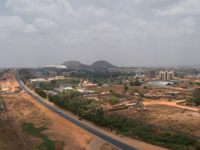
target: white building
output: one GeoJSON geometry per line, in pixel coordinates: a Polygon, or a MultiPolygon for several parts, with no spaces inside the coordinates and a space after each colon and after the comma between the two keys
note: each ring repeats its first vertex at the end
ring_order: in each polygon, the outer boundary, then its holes
{"type": "Polygon", "coordinates": [[[37,78],[33,79],[30,79],[30,82],[48,82],[48,80],[44,78],[37,78]]]}
{"type": "Polygon", "coordinates": [[[0,91],[3,92],[9,92],[10,90],[8,86],[6,85],[0,85],[0,91]]]}
{"type": "Polygon", "coordinates": [[[66,69],[67,67],[63,65],[48,65],[44,67],[47,68],[51,68],[62,69],[66,69]]]}
{"type": "Polygon", "coordinates": [[[84,80],[82,81],[81,79],[79,86],[80,87],[86,90],[92,90],[97,88],[97,84],[95,84],[91,82],[87,81],[89,80],[84,80]]]}
{"type": "Polygon", "coordinates": [[[172,71],[161,71],[160,70],[159,75],[160,80],[168,81],[169,80],[173,80],[174,78],[174,72],[172,71]]]}

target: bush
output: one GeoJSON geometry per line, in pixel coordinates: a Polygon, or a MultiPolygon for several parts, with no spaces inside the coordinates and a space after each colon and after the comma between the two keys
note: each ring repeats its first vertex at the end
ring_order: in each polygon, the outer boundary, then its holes
{"type": "Polygon", "coordinates": [[[119,102],[119,98],[115,97],[116,96],[111,96],[109,99],[110,104],[113,105],[120,103],[119,102]]]}
{"type": "Polygon", "coordinates": [[[55,145],[54,141],[50,140],[47,136],[42,133],[46,128],[44,127],[38,128],[37,129],[33,123],[28,123],[24,122],[22,125],[22,127],[23,131],[32,136],[42,139],[42,143],[35,148],[36,149],[42,149],[55,150],[55,145]]]}
{"type": "Polygon", "coordinates": [[[200,88],[198,88],[194,90],[193,95],[192,101],[196,104],[195,105],[199,106],[200,104],[200,88]]]}
{"type": "Polygon", "coordinates": [[[130,82],[130,85],[133,86],[141,86],[141,82],[137,79],[134,81],[130,82]]]}
{"type": "Polygon", "coordinates": [[[195,146],[196,150],[200,150],[200,143],[197,143],[195,146]]]}
{"type": "Polygon", "coordinates": [[[35,92],[39,95],[44,98],[47,98],[47,96],[43,89],[39,88],[38,88],[34,90],[36,91],[35,92]]]}

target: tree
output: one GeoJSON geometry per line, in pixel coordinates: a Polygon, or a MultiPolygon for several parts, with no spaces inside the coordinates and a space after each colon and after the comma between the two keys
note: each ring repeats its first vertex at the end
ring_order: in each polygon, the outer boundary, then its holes
{"type": "Polygon", "coordinates": [[[131,81],[130,84],[132,86],[141,86],[141,82],[137,79],[135,81],[131,81]]]}
{"type": "Polygon", "coordinates": [[[200,104],[200,88],[198,88],[194,90],[193,94],[193,98],[192,99],[195,104],[195,105],[199,106],[200,104]]]}
{"type": "Polygon", "coordinates": [[[110,104],[113,105],[119,103],[119,99],[117,97],[113,96],[111,96],[109,100],[110,104]]]}
{"type": "Polygon", "coordinates": [[[124,86],[124,90],[126,93],[129,89],[129,88],[126,83],[124,86]]]}
{"type": "Polygon", "coordinates": [[[35,92],[39,95],[44,98],[47,98],[47,96],[43,89],[39,88],[38,88],[34,90],[36,91],[35,92]]]}
{"type": "Polygon", "coordinates": [[[56,80],[51,80],[51,84],[55,85],[57,82],[56,80]]]}

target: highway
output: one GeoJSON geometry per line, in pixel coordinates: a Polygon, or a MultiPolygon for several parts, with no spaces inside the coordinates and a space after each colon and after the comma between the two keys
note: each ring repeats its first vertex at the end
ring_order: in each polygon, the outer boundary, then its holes
{"type": "Polygon", "coordinates": [[[5,111],[5,107],[2,97],[0,95],[0,112],[1,112],[5,111]]]}
{"type": "Polygon", "coordinates": [[[28,88],[24,85],[24,84],[20,79],[18,74],[17,72],[16,77],[17,81],[21,88],[22,89],[25,91],[33,98],[38,102],[45,106],[47,108],[56,113],[62,117],[66,119],[75,124],[81,128],[98,137],[106,141],[107,142],[112,144],[120,149],[125,150],[137,150],[137,149],[126,144],[102,132],[101,131],[91,127],[91,126],[88,125],[77,119],[76,119],[70,115],[67,114],[61,110],[45,102],[45,100],[44,100],[35,94],[28,88]]]}

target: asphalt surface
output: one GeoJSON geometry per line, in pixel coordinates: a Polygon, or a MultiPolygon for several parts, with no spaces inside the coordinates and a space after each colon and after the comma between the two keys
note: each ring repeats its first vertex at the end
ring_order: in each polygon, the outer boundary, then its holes
{"type": "Polygon", "coordinates": [[[2,100],[0,96],[0,112],[6,111],[5,110],[5,104],[4,106],[3,98],[2,100]]]}
{"type": "Polygon", "coordinates": [[[44,100],[35,94],[32,93],[29,88],[27,88],[19,78],[18,74],[17,77],[16,75],[17,81],[22,89],[25,91],[33,98],[38,102],[45,106],[47,108],[56,113],[62,117],[77,125],[78,126],[92,134],[106,141],[107,142],[112,144],[120,149],[125,150],[137,150],[137,149],[130,146],[116,139],[115,139],[108,135],[101,132],[102,131],[96,130],[97,129],[91,127],[86,124],[85,124],[79,120],[74,118],[71,116],[65,113],[61,110],[45,102],[45,100],[44,100]]]}
{"type": "Polygon", "coordinates": [[[0,102],[0,112],[6,111],[5,110],[3,103],[0,102]]]}

